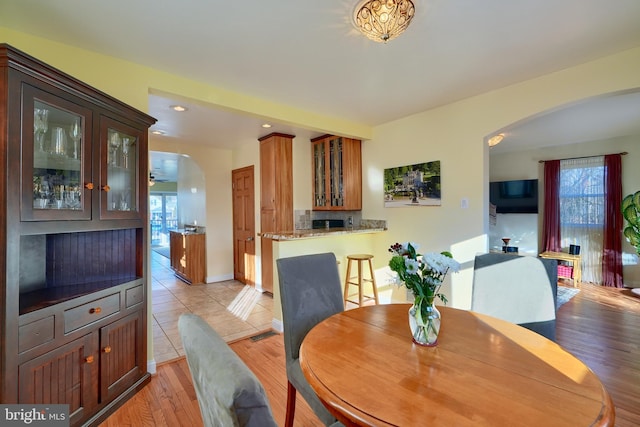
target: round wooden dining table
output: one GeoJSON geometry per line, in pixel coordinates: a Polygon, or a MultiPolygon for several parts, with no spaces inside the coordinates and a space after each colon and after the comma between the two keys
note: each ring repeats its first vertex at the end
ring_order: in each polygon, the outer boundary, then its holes
{"type": "Polygon", "coordinates": [[[387,304],[361,307],[334,315],[315,326],[304,339],[300,351],[300,363],[304,375],[325,406],[345,425],[390,426],[568,426],[613,426],[615,417],[613,402],[598,377],[582,362],[555,343],[536,333],[512,323],[470,311],[438,306],[443,320],[436,347],[423,347],[413,343],[408,324],[409,304],[387,304]]]}

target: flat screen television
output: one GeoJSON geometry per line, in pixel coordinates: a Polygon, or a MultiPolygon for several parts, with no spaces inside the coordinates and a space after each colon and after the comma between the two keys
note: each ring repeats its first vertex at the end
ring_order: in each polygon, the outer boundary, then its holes
{"type": "Polygon", "coordinates": [[[496,213],[538,213],[538,179],[531,179],[529,180],[518,180],[490,182],[490,201],[496,208],[496,213]]]}

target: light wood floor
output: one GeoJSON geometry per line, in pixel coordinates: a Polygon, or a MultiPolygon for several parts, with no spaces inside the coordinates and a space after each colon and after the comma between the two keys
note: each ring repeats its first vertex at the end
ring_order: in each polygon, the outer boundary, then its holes
{"type": "MultiPolygon", "coordinates": [[[[627,289],[614,289],[582,284],[580,293],[559,309],[557,315],[557,342],[588,365],[601,379],[611,396],[616,407],[616,427],[634,427],[640,425],[640,298],[636,297],[627,289]]],[[[105,422],[103,426],[201,426],[202,422],[187,365],[184,359],[160,365],[151,383],[124,405],[105,422]]],[[[248,339],[232,343],[232,347],[256,374],[266,388],[277,423],[283,426],[286,401],[286,376],[284,368],[284,348],[281,334],[254,342],[248,339]]],[[[304,400],[298,396],[295,423],[296,427],[321,425],[304,400]]]]}

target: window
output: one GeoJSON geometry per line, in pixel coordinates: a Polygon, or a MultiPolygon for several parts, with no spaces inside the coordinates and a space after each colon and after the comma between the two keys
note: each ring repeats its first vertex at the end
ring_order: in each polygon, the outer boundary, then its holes
{"type": "Polygon", "coordinates": [[[598,283],[602,283],[602,249],[603,245],[605,204],[604,195],[604,178],[605,170],[603,157],[592,157],[588,158],[566,160],[560,161],[560,186],[559,191],[560,201],[560,226],[561,244],[564,250],[572,244],[579,245],[581,249],[580,253],[582,257],[583,281],[598,283]]]}

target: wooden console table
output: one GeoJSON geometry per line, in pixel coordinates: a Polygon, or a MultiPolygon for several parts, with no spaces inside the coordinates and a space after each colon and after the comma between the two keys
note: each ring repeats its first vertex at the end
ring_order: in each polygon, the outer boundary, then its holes
{"type": "Polygon", "coordinates": [[[573,286],[577,287],[579,282],[581,282],[581,256],[562,252],[546,251],[539,255],[540,257],[549,259],[553,259],[572,263],[573,271],[573,277],[557,276],[574,280],[573,281],[573,286]]]}

